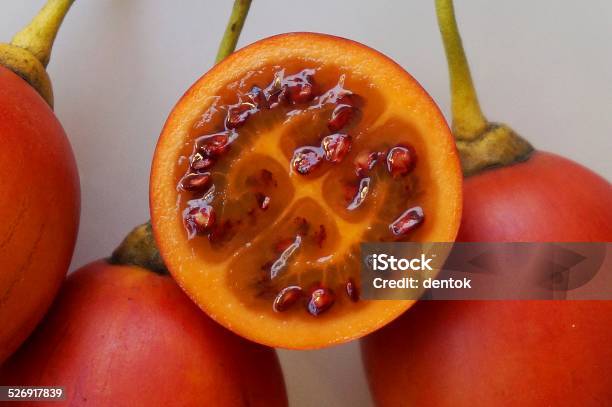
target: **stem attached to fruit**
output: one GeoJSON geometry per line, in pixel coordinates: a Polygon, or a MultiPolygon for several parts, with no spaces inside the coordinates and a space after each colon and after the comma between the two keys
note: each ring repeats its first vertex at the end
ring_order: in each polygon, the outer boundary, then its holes
{"type": "Polygon", "coordinates": [[[252,0],[235,0],[230,18],[227,25],[225,32],[221,41],[216,59],[216,63],[217,63],[224,59],[234,51],[236,46],[250,7],[252,0]]]}
{"type": "Polygon", "coordinates": [[[35,56],[45,68],[48,65],[53,44],[62,22],[67,13],[74,1],[75,0],[49,0],[46,4],[34,18],[31,23],[13,37],[11,44],[27,50],[35,56]]]}
{"type": "Polygon", "coordinates": [[[118,248],[114,251],[109,261],[111,264],[134,265],[145,268],[160,274],[167,274],[168,272],[154,241],[153,233],[151,223],[147,222],[134,228],[125,238],[118,248]]]}
{"type": "Polygon", "coordinates": [[[48,0],[46,4],[26,27],[14,36],[10,44],[0,44],[0,64],[10,69],[25,80],[53,107],[53,94],[50,80],[45,69],[49,61],[52,47],[56,36],[62,22],[74,0],[48,0]]]}
{"type": "Polygon", "coordinates": [[[474,86],[466,56],[456,22],[452,0],[436,0],[436,5],[440,31],[442,36],[449,67],[450,82],[452,97],[453,130],[456,138],[460,140],[471,140],[484,131],[488,125],[487,121],[482,112],[474,86]]]}
{"type": "Polygon", "coordinates": [[[457,25],[452,0],[435,0],[438,22],[445,49],[449,70],[452,100],[453,130],[461,160],[463,171],[466,176],[475,174],[486,169],[513,164],[528,159],[534,148],[507,125],[488,122],[482,113],[457,25]]]}

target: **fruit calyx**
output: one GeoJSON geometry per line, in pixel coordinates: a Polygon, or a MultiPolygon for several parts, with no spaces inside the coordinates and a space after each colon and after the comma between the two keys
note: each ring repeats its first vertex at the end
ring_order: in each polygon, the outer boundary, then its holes
{"type": "Polygon", "coordinates": [[[110,264],[121,265],[133,265],[141,267],[159,274],[166,275],[168,271],[155,244],[151,223],[147,222],[136,227],[127,235],[119,246],[114,251],[108,260],[110,264]]]}
{"type": "Polygon", "coordinates": [[[11,70],[29,83],[45,100],[53,108],[53,93],[50,79],[45,69],[50,59],[52,46],[60,26],[74,0],[49,0],[31,22],[22,30],[15,35],[9,44],[0,43],[0,65],[4,66],[11,70]]]}
{"type": "Polygon", "coordinates": [[[508,126],[504,124],[489,122],[482,113],[457,25],[452,0],[436,0],[435,4],[439,27],[443,41],[449,68],[451,92],[452,96],[451,104],[453,120],[452,128],[461,160],[462,169],[465,176],[473,175],[487,169],[508,165],[527,160],[534,150],[531,144],[515,132],[508,126]]]}

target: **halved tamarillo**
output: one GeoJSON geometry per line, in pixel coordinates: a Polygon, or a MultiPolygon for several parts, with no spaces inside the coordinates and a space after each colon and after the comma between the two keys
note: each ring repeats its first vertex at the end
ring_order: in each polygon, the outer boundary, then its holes
{"type": "Polygon", "coordinates": [[[52,110],[53,99],[50,81],[45,69],[50,57],[52,43],[62,21],[73,1],[50,0],[28,26],[14,37],[10,44],[0,44],[0,289],[0,363],[13,352],[35,327],[50,305],[69,267],[76,239],[79,218],[80,196],[78,173],[71,146],[61,125],[52,110]]]}
{"type": "MultiPolygon", "coordinates": [[[[451,406],[498,405],[538,406],[543,405],[599,406],[612,404],[612,346],[612,301],[422,301],[393,323],[365,339],[362,344],[363,356],[373,396],[378,406],[419,405],[451,406]]],[[[450,66],[454,129],[466,176],[464,213],[458,239],[462,241],[541,242],[612,241],[612,188],[609,182],[584,167],[553,154],[536,151],[507,126],[487,122],[480,110],[457,28],[451,0],[438,0],[436,4],[440,26],[450,66]]]]}
{"type": "Polygon", "coordinates": [[[359,298],[359,243],[363,241],[454,241],[461,214],[461,173],[453,141],[447,125],[434,102],[409,74],[381,53],[349,40],[322,34],[292,33],[261,40],[231,55],[196,82],[171,112],[157,145],[151,174],[150,201],[153,227],[160,252],[172,275],[189,296],[215,320],[242,336],[267,345],[298,349],[323,347],[357,338],[386,324],[411,306],[414,301],[364,301],[359,298]]]}
{"type": "Polygon", "coordinates": [[[184,294],[151,253],[142,250],[152,248],[150,226],[145,225],[136,229],[109,261],[103,260],[94,262],[69,275],[47,317],[24,344],[0,369],[0,381],[3,385],[64,386],[65,405],[186,406],[288,406],[282,373],[274,350],[240,338],[211,320],[184,294]]]}

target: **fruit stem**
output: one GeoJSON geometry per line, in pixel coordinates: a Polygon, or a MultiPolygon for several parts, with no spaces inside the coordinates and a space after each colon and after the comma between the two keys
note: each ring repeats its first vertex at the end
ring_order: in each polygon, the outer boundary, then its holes
{"type": "Polygon", "coordinates": [[[241,32],[245,22],[252,0],[235,0],[230,18],[220,44],[215,62],[217,63],[224,59],[229,55],[234,52],[241,32]]]}
{"type": "Polygon", "coordinates": [[[57,34],[63,20],[74,1],[75,0],[49,0],[45,5],[27,26],[13,37],[11,44],[29,51],[32,54],[39,60],[44,67],[48,65],[50,58],[52,47],[57,34]]]}
{"type": "Polygon", "coordinates": [[[156,246],[150,221],[133,229],[114,252],[109,260],[110,264],[131,265],[136,265],[160,274],[168,274],[167,269],[156,246]]]}
{"type": "Polygon", "coordinates": [[[49,61],[52,47],[59,28],[65,16],[74,0],[48,0],[46,4],[26,27],[14,36],[11,43],[0,43],[0,65],[9,69],[29,83],[53,109],[53,89],[46,68],[49,61]]]}
{"type": "Polygon", "coordinates": [[[460,35],[458,29],[452,0],[435,0],[435,5],[438,23],[444,46],[449,70],[451,93],[451,107],[453,120],[452,127],[460,157],[464,176],[472,175],[487,169],[509,165],[526,160],[533,151],[533,147],[509,127],[503,124],[488,122],[481,110],[460,35]]]}
{"type": "Polygon", "coordinates": [[[484,131],[488,124],[482,112],[472,79],[469,66],[458,29],[452,0],[436,0],[436,9],[440,31],[443,41],[449,68],[450,82],[452,98],[451,103],[454,136],[458,139],[465,140],[474,139],[484,131]]]}

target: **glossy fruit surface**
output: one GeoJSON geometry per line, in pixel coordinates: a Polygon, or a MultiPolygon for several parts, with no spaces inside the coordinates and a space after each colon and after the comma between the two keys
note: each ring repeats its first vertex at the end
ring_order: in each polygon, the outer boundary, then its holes
{"type": "Polygon", "coordinates": [[[67,405],[182,406],[286,406],[287,402],[282,374],[274,351],[238,337],[207,318],[183,293],[169,276],[157,274],[135,266],[119,266],[100,261],[84,267],[69,276],[48,316],[30,339],[1,369],[0,382],[13,385],[64,386],[67,405]]]}
{"type": "MultiPolygon", "coordinates": [[[[612,349],[608,344],[612,343],[612,301],[421,301],[393,323],[363,340],[362,350],[371,389],[378,406],[430,405],[441,406],[510,405],[533,406],[547,405],[592,406],[606,405],[612,402],[612,349]]],[[[467,178],[465,184],[464,213],[458,241],[566,241],[612,241],[612,191],[608,182],[580,165],[553,154],[536,152],[527,162],[489,171],[467,178]]]]}
{"type": "Polygon", "coordinates": [[[363,355],[372,392],[378,406],[495,406],[499,405],[534,406],[604,406],[612,403],[612,378],[609,373],[612,361],[612,307],[609,301],[479,301],[421,301],[398,320],[365,339],[363,355]]]}
{"type": "Polygon", "coordinates": [[[371,302],[359,300],[359,242],[364,241],[454,241],[461,210],[461,177],[453,141],[438,108],[417,82],[390,59],[360,44],[322,34],[296,33],[268,38],[236,52],[203,76],[180,100],[167,121],[157,146],[152,169],[150,198],[153,226],[158,247],[171,273],[193,300],[220,324],[258,343],[291,348],[315,348],[348,341],[384,325],[409,307],[412,301],[371,302]]]}
{"type": "Polygon", "coordinates": [[[608,181],[584,167],[565,158],[547,152],[535,152],[526,162],[480,173],[478,175],[466,178],[464,185],[464,215],[460,229],[458,241],[506,241],[579,242],[583,241],[606,242],[612,241],[612,186],[608,181]]]}
{"type": "MultiPolygon", "coordinates": [[[[363,358],[374,398],[378,406],[495,406],[499,405],[522,406],[606,406],[612,404],[612,347],[612,301],[422,301],[393,323],[362,341],[363,358]]],[[[553,154],[537,151],[507,126],[488,122],[480,110],[455,21],[452,1],[436,0],[437,11],[450,69],[455,134],[467,177],[464,184],[464,213],[457,241],[470,242],[599,242],[612,240],[612,188],[609,182],[581,165],[553,154]]],[[[612,272],[604,266],[599,273],[612,272]]]]}
{"type": "Polygon", "coordinates": [[[69,267],[78,229],[80,201],[79,180],[74,157],[63,128],[48,105],[31,86],[14,73],[0,66],[0,170],[2,177],[0,184],[0,297],[0,362],[13,352],[32,330],[42,317],[51,303],[69,267]]]}

